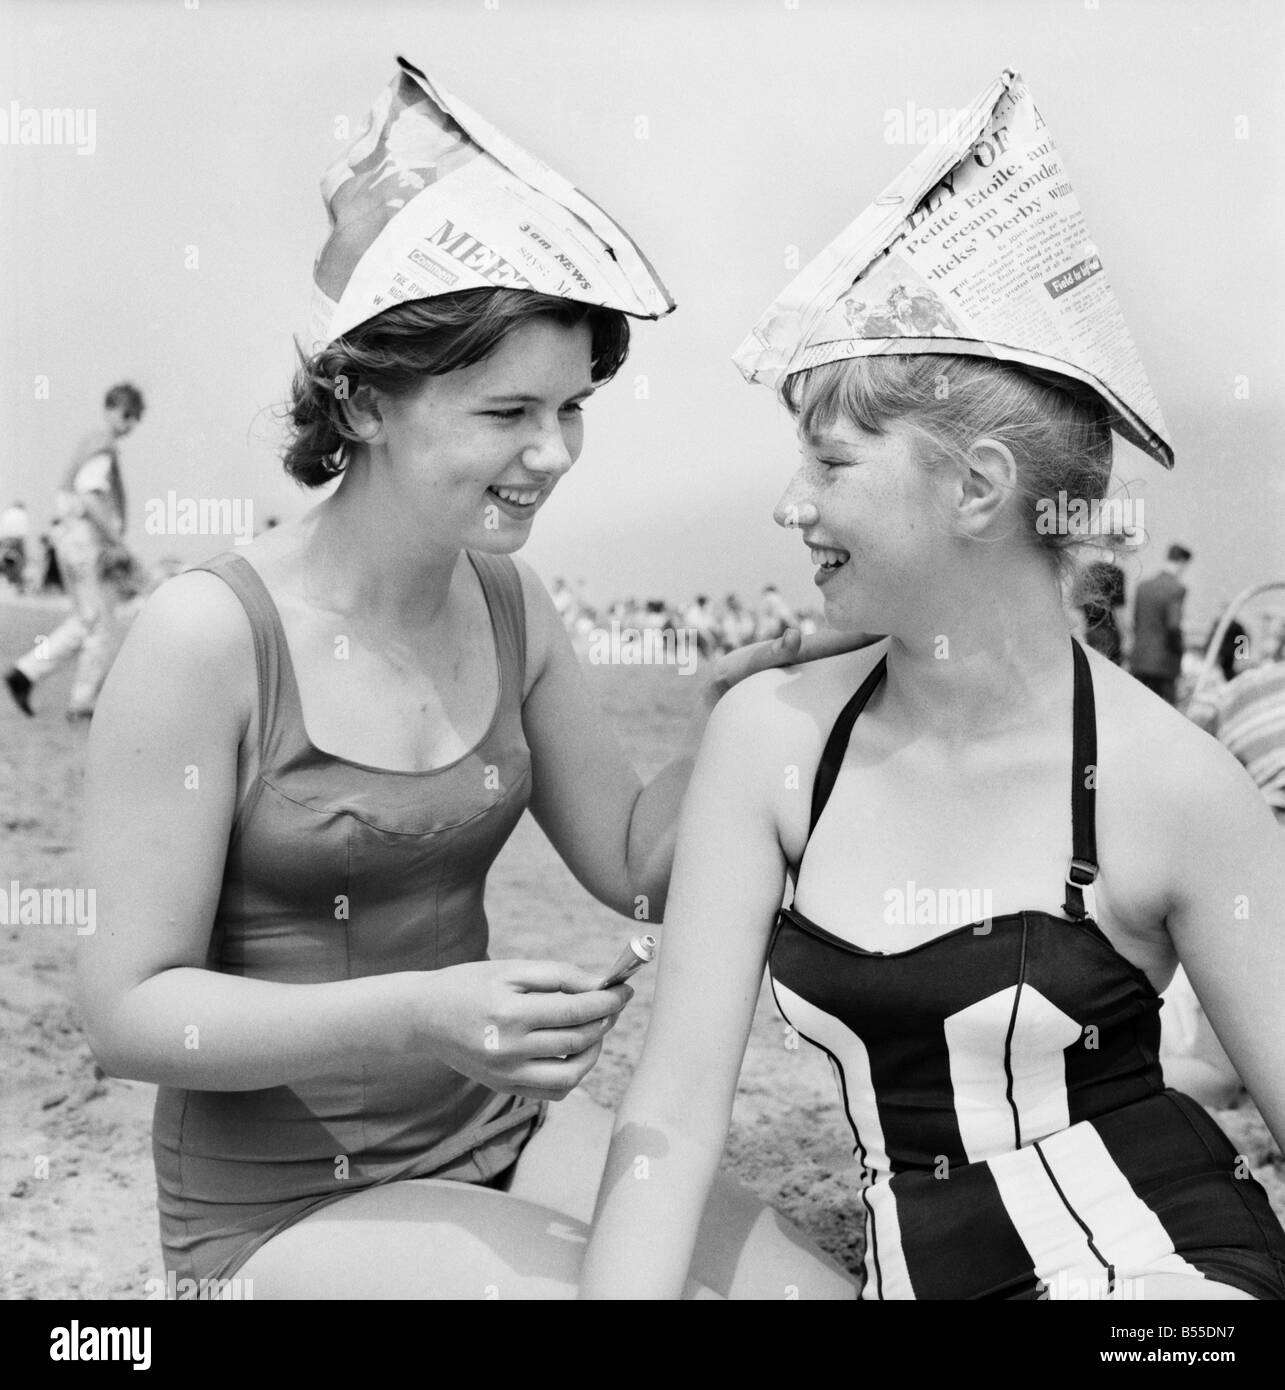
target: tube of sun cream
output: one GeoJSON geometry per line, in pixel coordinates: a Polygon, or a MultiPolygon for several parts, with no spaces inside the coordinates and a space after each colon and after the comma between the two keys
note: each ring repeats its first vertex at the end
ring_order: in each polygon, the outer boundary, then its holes
{"type": "Polygon", "coordinates": [[[633,938],[622,952],[603,981],[597,988],[606,989],[624,982],[643,966],[654,960],[657,943],[655,937],[650,935],[633,938]]]}

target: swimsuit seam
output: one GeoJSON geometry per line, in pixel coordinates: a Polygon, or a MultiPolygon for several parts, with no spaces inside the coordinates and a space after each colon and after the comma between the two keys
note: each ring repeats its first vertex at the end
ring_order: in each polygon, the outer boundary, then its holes
{"type": "Polygon", "coordinates": [[[1022,990],[1025,980],[1028,925],[1023,915],[1017,983],[1004,1044],[1004,1068],[1006,1079],[1006,1096],[1012,1117],[1014,1128],[1015,1148],[1019,1150],[1022,1146],[1020,1119],[1013,1097],[1012,1040],[1016,1024],[1022,990]]]}
{"type": "Polygon", "coordinates": [[[440,834],[468,826],[493,812],[510,798],[516,790],[524,786],[531,776],[529,760],[521,775],[509,786],[498,800],[483,808],[464,820],[422,831],[404,831],[391,829],[377,824],[353,809],[331,807],[319,809],[293,796],[265,775],[261,774],[262,781],[279,796],[304,810],[320,817],[341,815],[352,819],[381,834],[406,838],[422,838],[428,835],[440,834]]]}
{"type": "MultiPolygon", "coordinates": [[[[845,1070],[841,1061],[827,1048],[806,1034],[791,1021],[782,1006],[776,992],[775,981],[769,969],[769,988],[778,1011],[803,1039],[829,1058],[838,1075],[843,1109],[853,1136],[862,1171],[873,1175],[875,1171],[867,1162],[869,1151],[862,1140],[859,1129],[851,1113],[845,1070]]],[[[859,1195],[867,1213],[866,1230],[867,1247],[875,1268],[878,1299],[883,1300],[882,1277],[875,1235],[875,1217],[866,1194],[869,1183],[860,1190],[859,1195]]],[[[894,1202],[896,1194],[891,1194],[894,1202]]]]}
{"type": "Polygon", "coordinates": [[[1085,1234],[1086,1242],[1091,1252],[1108,1271],[1108,1280],[1113,1283],[1114,1279],[1114,1266],[1101,1253],[1094,1242],[1092,1230],[1072,1205],[1060,1186],[1042,1149],[1040,1141],[1036,1141],[1032,1146],[1054,1191],[1066,1210],[1085,1234]]]}
{"type": "Polygon", "coordinates": [[[868,1250],[875,1273],[875,1301],[886,1301],[884,1297],[882,1271],[878,1253],[877,1224],[874,1212],[869,1201],[866,1190],[862,1189],[860,1196],[867,1213],[866,1234],[868,1250]]]}

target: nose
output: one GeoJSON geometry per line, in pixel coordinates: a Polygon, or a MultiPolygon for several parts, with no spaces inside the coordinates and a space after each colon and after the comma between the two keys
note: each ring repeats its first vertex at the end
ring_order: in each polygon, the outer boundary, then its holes
{"type": "Polygon", "coordinates": [[[576,456],[569,446],[560,420],[556,420],[542,429],[539,440],[524,449],[521,456],[522,465],[531,472],[561,477],[572,465],[576,456]]]}
{"type": "Polygon", "coordinates": [[[819,519],[819,511],[808,495],[808,490],[803,480],[803,470],[799,469],[774,509],[773,518],[778,525],[788,529],[809,527],[816,524],[819,519]]]}

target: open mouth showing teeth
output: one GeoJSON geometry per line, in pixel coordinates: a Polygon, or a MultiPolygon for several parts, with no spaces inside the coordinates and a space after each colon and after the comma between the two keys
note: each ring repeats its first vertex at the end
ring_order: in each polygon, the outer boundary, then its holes
{"type": "Polygon", "coordinates": [[[541,495],[541,489],[518,489],[505,487],[491,486],[486,490],[502,500],[517,506],[533,506],[539,499],[541,495]]]}
{"type": "Polygon", "coordinates": [[[837,569],[847,562],[850,557],[849,553],[841,549],[810,546],[811,561],[825,571],[837,569]]]}

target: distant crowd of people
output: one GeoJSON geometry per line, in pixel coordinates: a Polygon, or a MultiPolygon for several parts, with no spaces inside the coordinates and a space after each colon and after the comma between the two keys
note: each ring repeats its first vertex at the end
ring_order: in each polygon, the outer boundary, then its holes
{"type": "Polygon", "coordinates": [[[774,584],[765,585],[757,600],[744,601],[735,593],[729,593],[719,602],[699,593],[687,605],[658,598],[641,601],[634,598],[615,600],[599,609],[583,595],[583,583],[573,588],[564,578],[555,579],[552,588],[553,600],[578,651],[587,645],[591,632],[617,624],[620,630],[685,630],[693,632],[701,656],[716,656],[754,642],[775,639],[792,626],[806,634],[816,631],[820,619],[813,610],[796,610],[784,599],[774,584]]]}

